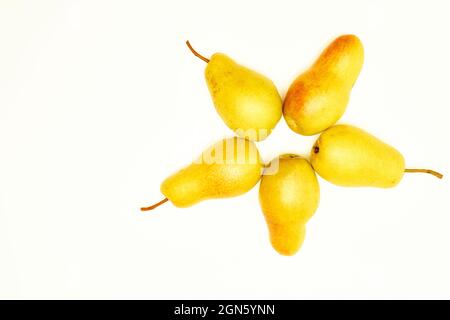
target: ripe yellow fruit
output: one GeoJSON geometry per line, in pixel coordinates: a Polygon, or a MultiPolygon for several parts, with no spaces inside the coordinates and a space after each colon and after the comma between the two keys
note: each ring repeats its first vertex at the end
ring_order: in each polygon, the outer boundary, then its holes
{"type": "Polygon", "coordinates": [[[305,72],[298,77],[291,85],[286,95],[283,106],[283,115],[289,127],[294,131],[303,135],[313,135],[321,132],[336,123],[344,113],[348,103],[351,90],[361,70],[364,59],[364,52],[362,44],[358,37],[351,35],[343,35],[334,40],[323,52],[314,64],[305,72]]]}
{"type": "MultiPolygon", "coordinates": [[[[203,200],[215,198],[224,198],[238,196],[250,190],[260,179],[263,168],[263,164],[256,146],[253,142],[236,137],[224,139],[205,150],[199,158],[191,164],[165,179],[161,185],[161,193],[177,207],[189,207],[203,200]]],[[[141,208],[144,211],[153,209],[168,200],[163,201],[147,208],[141,208]]]]}
{"type": "Polygon", "coordinates": [[[318,207],[320,195],[320,188],[315,173],[313,169],[307,160],[297,155],[287,154],[272,160],[271,165],[278,162],[278,171],[272,175],[263,175],[260,185],[259,194],[260,204],[268,226],[271,242],[274,249],[282,255],[292,255],[296,253],[302,245],[306,231],[305,226],[307,222],[312,216],[318,207]]]}
{"type": "Polygon", "coordinates": [[[428,172],[442,179],[442,175],[434,171],[426,169],[405,169],[405,163],[404,158],[400,152],[363,130],[353,126],[347,125],[337,125],[328,129],[321,134],[311,150],[311,164],[319,175],[326,180],[337,185],[344,186],[367,186],[387,188],[396,186],[401,180],[405,172],[428,172]]]}
{"type": "Polygon", "coordinates": [[[187,41],[188,46],[195,55],[206,62],[205,76],[208,88],[217,112],[221,117],[227,126],[233,130],[240,137],[251,140],[258,141],[265,139],[271,132],[280,119],[282,114],[282,101],[277,89],[271,80],[259,73],[238,64],[225,54],[219,53],[213,54],[209,60],[196,52],[187,41]]]}

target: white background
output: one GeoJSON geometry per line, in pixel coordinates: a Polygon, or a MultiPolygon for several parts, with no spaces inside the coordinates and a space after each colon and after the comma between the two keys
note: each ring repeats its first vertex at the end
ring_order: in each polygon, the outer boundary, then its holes
{"type": "MultiPolygon", "coordinates": [[[[450,298],[450,255],[449,146],[450,2],[446,1],[126,1],[3,1],[0,7],[0,298],[450,298]],[[205,64],[190,54],[184,43],[187,38],[205,56],[221,50],[239,62],[270,77],[284,95],[292,79],[308,66],[334,37],[345,33],[356,33],[365,45],[365,63],[341,122],[362,127],[402,151],[409,167],[429,167],[447,174],[442,181],[426,174],[408,174],[395,189],[339,188],[321,179],[321,205],[308,225],[304,246],[295,257],[280,257],[269,244],[265,222],[258,204],[257,189],[237,198],[207,201],[187,209],[178,209],[169,203],[148,214],[140,213],[139,207],[161,200],[160,181],[195,158],[207,145],[232,134],[214,110],[203,76],[205,64]]],[[[271,137],[257,145],[266,161],[284,152],[307,154],[316,137],[304,137],[291,132],[282,118],[271,137]]]]}

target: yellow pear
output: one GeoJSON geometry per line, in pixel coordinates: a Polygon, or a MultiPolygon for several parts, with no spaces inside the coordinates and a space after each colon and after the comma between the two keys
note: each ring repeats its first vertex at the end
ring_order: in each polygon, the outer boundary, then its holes
{"type": "Polygon", "coordinates": [[[348,103],[351,90],[361,70],[364,59],[364,51],[361,41],[355,35],[343,35],[334,40],[322,53],[312,66],[292,83],[285,97],[283,108],[284,117],[289,127],[294,131],[303,135],[314,135],[326,129],[336,123],[344,113],[348,103]]]}
{"type": "Polygon", "coordinates": [[[323,132],[315,143],[311,151],[311,164],[319,175],[326,180],[337,185],[344,186],[367,186],[387,188],[396,186],[403,177],[404,172],[426,172],[442,178],[441,174],[428,169],[405,169],[405,163],[404,158],[400,152],[368,133],[358,128],[348,125],[336,125],[323,132]]]}
{"type": "Polygon", "coordinates": [[[238,136],[252,140],[259,141],[265,139],[278,122],[281,117],[282,111],[282,101],[277,89],[271,80],[260,74],[243,66],[238,64],[225,54],[219,53],[213,54],[209,60],[196,52],[188,42],[186,43],[195,55],[206,62],[205,77],[216,110],[227,126],[233,130],[238,136]]]}
{"type": "Polygon", "coordinates": [[[160,202],[152,206],[146,208],[142,208],[143,211],[151,210],[169,200],[177,207],[189,207],[205,199],[234,197],[245,193],[254,187],[261,177],[263,166],[258,150],[254,143],[245,139],[235,137],[224,139],[218,142],[204,151],[198,159],[188,166],[168,177],[161,185],[161,192],[166,198],[160,202]]]}
{"type": "Polygon", "coordinates": [[[259,196],[260,204],[268,226],[271,242],[274,249],[279,253],[283,255],[292,255],[296,253],[302,245],[305,235],[305,226],[307,222],[312,216],[318,207],[320,194],[319,185],[314,171],[309,162],[300,156],[292,154],[286,154],[272,160],[269,166],[273,167],[278,165],[278,170],[274,170],[274,174],[268,175],[264,174],[261,180],[259,192],[259,196]]]}

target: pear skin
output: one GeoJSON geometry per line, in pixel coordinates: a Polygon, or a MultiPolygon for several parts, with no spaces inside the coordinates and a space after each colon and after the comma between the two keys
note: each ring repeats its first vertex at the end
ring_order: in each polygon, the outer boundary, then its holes
{"type": "Polygon", "coordinates": [[[296,254],[302,246],[305,239],[306,231],[306,224],[297,225],[299,224],[292,225],[286,224],[272,224],[268,224],[270,241],[273,248],[280,254],[284,256],[291,256],[296,254]]]}
{"type": "Polygon", "coordinates": [[[269,135],[280,119],[282,114],[282,101],[279,93],[276,87],[270,79],[250,69],[238,64],[225,54],[221,53],[215,53],[209,59],[202,56],[193,49],[187,41],[188,46],[193,53],[195,55],[207,63],[205,71],[205,79],[216,110],[227,126],[235,132],[240,137],[255,141],[259,141],[264,139],[269,135]]]}
{"type": "Polygon", "coordinates": [[[356,127],[348,125],[336,125],[323,132],[318,139],[312,149],[311,154],[311,164],[319,175],[326,180],[337,185],[344,186],[367,186],[387,188],[396,186],[402,178],[405,171],[405,163],[404,158],[401,153],[394,148],[386,144],[372,135],[356,127]]]}
{"type": "Polygon", "coordinates": [[[277,89],[273,83],[266,77],[243,66],[239,65],[226,55],[221,53],[215,53],[211,58],[205,70],[205,78],[214,104],[217,111],[227,126],[233,130],[239,136],[247,139],[259,141],[265,139],[271,132],[280,119],[282,114],[282,101],[277,89]]]}
{"type": "Polygon", "coordinates": [[[245,193],[254,187],[261,177],[263,166],[258,150],[254,143],[250,141],[236,137],[222,140],[205,150],[199,158],[191,164],[170,176],[161,184],[161,193],[177,207],[189,207],[203,200],[215,198],[224,198],[237,196],[245,193]]]}
{"type": "Polygon", "coordinates": [[[276,161],[278,162],[278,171],[272,175],[263,175],[260,185],[259,194],[260,204],[268,226],[272,246],[276,251],[282,255],[292,255],[296,253],[302,245],[306,231],[305,226],[307,222],[312,216],[318,207],[320,195],[320,188],[315,173],[313,169],[307,160],[297,155],[287,154],[274,159],[271,164],[276,161]]]}
{"type": "Polygon", "coordinates": [[[341,118],[348,104],[351,90],[362,68],[364,59],[364,50],[360,39],[353,35],[343,35],[334,40],[322,53],[313,65],[306,71],[295,79],[291,85],[286,95],[283,106],[283,115],[289,127],[297,133],[304,135],[313,135],[319,133],[333,125],[341,118]]]}

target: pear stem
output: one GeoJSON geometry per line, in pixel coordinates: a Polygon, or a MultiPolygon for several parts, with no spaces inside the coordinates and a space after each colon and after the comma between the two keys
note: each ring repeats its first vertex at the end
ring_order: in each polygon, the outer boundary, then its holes
{"type": "Polygon", "coordinates": [[[438,178],[441,179],[443,178],[443,174],[440,173],[433,170],[427,169],[406,169],[403,171],[411,173],[416,173],[418,172],[423,173],[427,173],[433,175],[438,178]]]}
{"type": "Polygon", "coordinates": [[[207,63],[209,63],[210,60],[207,58],[198,53],[191,45],[188,39],[186,42],[186,44],[192,53],[197,57],[207,63]]]}
{"type": "Polygon", "coordinates": [[[148,207],[144,207],[139,210],[143,211],[149,211],[154,209],[158,207],[168,201],[167,197],[166,199],[165,197],[164,199],[155,204],[152,205],[148,207]]]}

